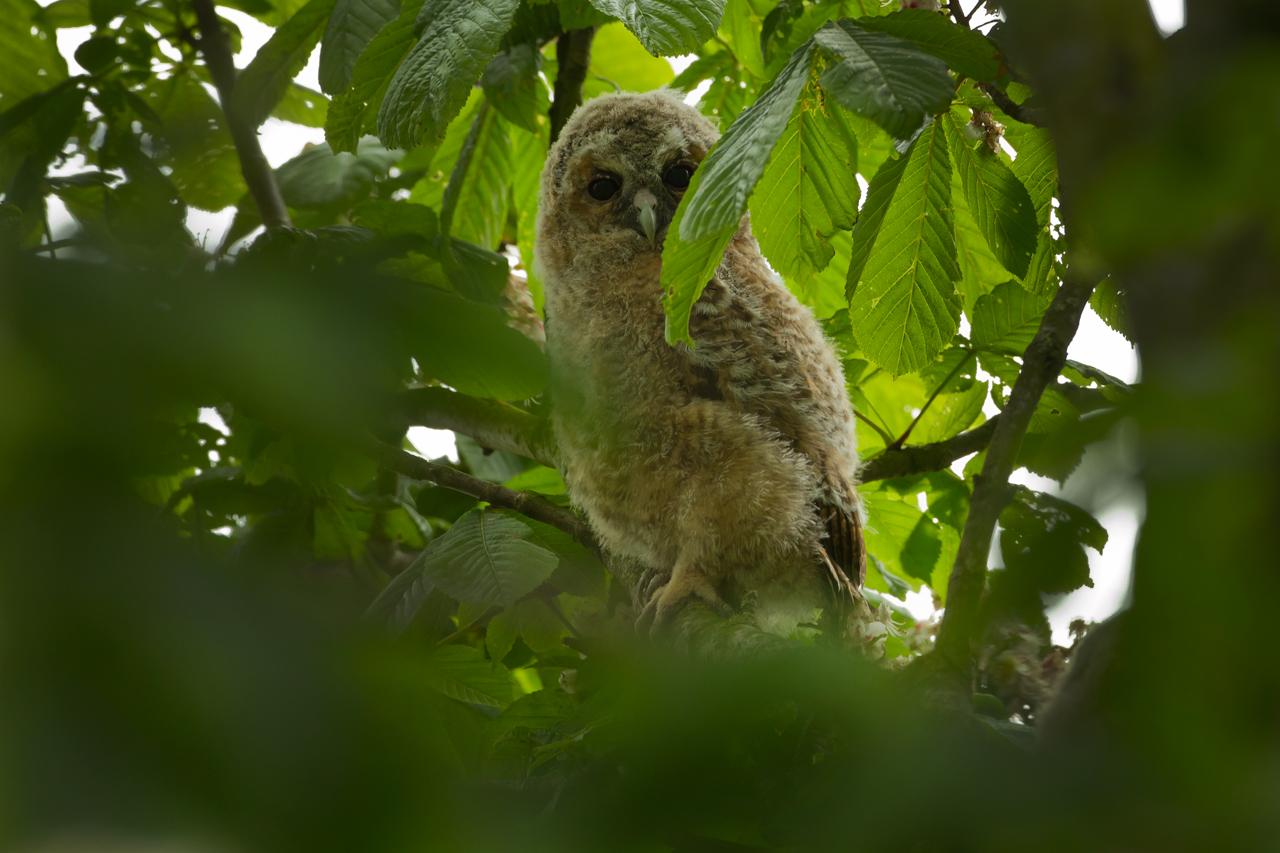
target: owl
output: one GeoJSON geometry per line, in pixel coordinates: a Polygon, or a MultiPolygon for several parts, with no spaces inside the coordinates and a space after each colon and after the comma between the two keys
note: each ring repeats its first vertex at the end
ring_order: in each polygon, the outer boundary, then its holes
{"type": "Polygon", "coordinates": [[[798,302],[765,262],[745,215],[712,279],[693,308],[690,330],[695,346],[671,346],[665,341],[660,279],[662,245],[672,218],[694,172],[719,134],[703,116],[668,92],[604,95],[578,108],[551,149],[542,174],[535,263],[545,289],[548,355],[552,371],[552,418],[570,498],[584,512],[606,551],[642,565],[653,582],[642,604],[641,624],[663,625],[691,595],[724,613],[749,598],[753,609],[794,624],[836,596],[855,599],[865,571],[861,516],[855,485],[857,466],[854,421],[838,357],[811,312],[798,302]]]}

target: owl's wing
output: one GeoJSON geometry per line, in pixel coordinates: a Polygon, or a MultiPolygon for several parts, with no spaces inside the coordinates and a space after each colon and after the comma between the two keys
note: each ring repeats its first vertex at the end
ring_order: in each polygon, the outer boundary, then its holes
{"type": "Polygon", "coordinates": [[[824,534],[820,543],[831,569],[837,570],[842,577],[833,578],[834,584],[839,587],[842,598],[847,584],[859,587],[864,583],[866,572],[866,555],[861,520],[856,510],[851,511],[830,503],[823,503],[818,507],[824,524],[824,534]]]}

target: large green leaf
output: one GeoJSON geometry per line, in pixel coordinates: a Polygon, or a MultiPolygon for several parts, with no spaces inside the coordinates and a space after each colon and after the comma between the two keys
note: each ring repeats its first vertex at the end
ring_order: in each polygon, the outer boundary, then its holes
{"type": "Polygon", "coordinates": [[[1051,296],[1034,294],[1014,282],[1008,282],[997,287],[990,293],[978,298],[972,316],[972,342],[979,347],[1018,354],[1023,353],[1038,329],[1044,313],[1051,300],[1051,296]]]}
{"type": "Polygon", "coordinates": [[[407,148],[424,141],[438,141],[451,120],[462,107],[472,86],[496,53],[519,4],[519,0],[432,0],[423,6],[417,21],[420,38],[396,72],[389,85],[378,114],[379,134],[386,145],[407,148]]]}
{"type": "Polygon", "coordinates": [[[549,98],[547,87],[539,75],[540,55],[532,45],[526,43],[516,45],[496,57],[485,70],[481,80],[487,100],[508,121],[535,134],[541,125],[547,121],[549,98]]]}
{"type": "Polygon", "coordinates": [[[221,110],[196,78],[188,74],[180,74],[165,80],[157,80],[138,94],[160,123],[153,128],[144,116],[144,123],[163,143],[161,162],[172,170],[170,178],[188,204],[202,209],[215,211],[236,204],[246,191],[240,167],[240,162],[221,110]]]}
{"type": "Polygon", "coordinates": [[[535,589],[549,577],[558,564],[558,557],[531,540],[532,529],[517,516],[504,511],[477,509],[466,513],[442,536],[431,542],[408,571],[418,571],[430,582],[458,600],[483,606],[509,606],[535,589]]]}
{"type": "Polygon", "coordinates": [[[507,316],[501,308],[469,301],[450,293],[424,287],[419,290],[410,309],[414,332],[410,345],[425,375],[439,380],[464,393],[506,400],[524,399],[539,393],[545,387],[547,371],[544,355],[530,339],[507,326],[507,316]]]}
{"type": "Polygon", "coordinates": [[[1018,487],[1014,498],[1000,514],[1002,532],[1000,545],[1007,572],[1022,576],[1040,593],[1066,593],[1082,586],[1092,586],[1085,546],[1101,553],[1109,536],[1098,521],[1080,507],[1047,494],[1018,487]]]}
{"type": "Polygon", "coordinates": [[[509,125],[494,109],[482,109],[475,119],[474,142],[464,173],[454,175],[451,181],[461,178],[460,186],[448,190],[455,203],[449,223],[449,233],[456,238],[490,249],[496,248],[506,224],[512,177],[509,125]]]}
{"type": "Polygon", "coordinates": [[[727,0],[721,25],[721,34],[728,42],[740,65],[756,77],[761,78],[765,77],[764,61],[761,43],[761,33],[762,21],[752,8],[748,0],[727,0]]]}
{"type": "Polygon", "coordinates": [[[354,151],[373,106],[378,102],[387,85],[390,75],[400,64],[415,42],[415,22],[423,0],[405,0],[399,16],[383,27],[369,43],[353,66],[349,90],[335,97],[329,108],[325,124],[325,139],[334,151],[354,151]]]}
{"type": "Polygon", "coordinates": [[[276,31],[238,78],[231,99],[233,107],[255,127],[267,119],[289,89],[293,79],[304,67],[320,35],[321,29],[336,0],[310,0],[304,6],[276,31]]]}
{"type": "Polygon", "coordinates": [[[641,2],[634,0],[589,0],[596,9],[620,20],[633,32],[649,52],[657,56],[672,56],[696,52],[702,44],[714,35],[718,27],[724,10],[725,0],[648,0],[641,2]]]}
{"type": "Polygon", "coordinates": [[[1038,232],[1035,207],[1025,187],[1003,161],[982,142],[970,140],[960,122],[953,113],[943,119],[967,205],[993,253],[1007,269],[1019,277],[1026,275],[1031,257],[1036,247],[1038,232]]]}
{"type": "Polygon", "coordinates": [[[919,128],[927,115],[940,113],[948,108],[955,88],[944,63],[907,41],[888,34],[864,28],[857,21],[845,20],[837,23],[829,23],[815,33],[814,40],[831,57],[832,63],[823,75],[822,84],[829,93],[851,109],[875,121],[896,137],[907,138],[919,128]]]}
{"type": "Polygon", "coordinates": [[[860,192],[856,178],[857,139],[845,120],[844,109],[832,101],[824,100],[815,86],[806,90],[777,144],[750,202],[753,230],[766,257],[779,273],[807,282],[829,264],[834,252],[828,240],[836,231],[853,227],[860,192]]]}
{"type": "Polygon", "coordinates": [[[362,141],[356,153],[331,151],[326,145],[313,146],[278,168],[277,175],[284,199],[290,207],[335,210],[347,209],[368,196],[376,180],[386,175],[399,156],[397,152],[389,151],[372,139],[362,141]]]}
{"type": "Polygon", "coordinates": [[[954,284],[959,277],[950,204],[951,169],[942,128],[934,121],[919,135],[905,156],[885,163],[871,183],[866,203],[853,232],[854,248],[849,274],[851,328],[865,355],[895,375],[913,371],[927,364],[947,343],[958,328],[959,303],[954,284]]]}
{"type": "Polygon", "coordinates": [[[790,118],[808,75],[813,49],[807,45],[796,53],[761,97],[734,122],[697,171],[670,227],[664,247],[661,277],[667,318],[666,340],[691,342],[687,327],[692,307],[722,259],[724,248],[736,230],[747,207],[749,197],[790,118]]]}
{"type": "Polygon", "coordinates": [[[400,0],[337,0],[330,15],[321,46],[318,77],[322,90],[330,94],[338,94],[350,84],[354,67],[360,56],[377,33],[387,24],[396,19],[400,12],[400,0]]]}
{"type": "Polygon", "coordinates": [[[887,33],[908,41],[945,62],[950,68],[967,77],[983,81],[991,81],[998,75],[1000,66],[999,53],[994,43],[980,33],[952,22],[944,13],[918,8],[905,9],[883,16],[860,19],[858,23],[864,28],[887,33]]]}
{"type": "Polygon", "coordinates": [[[33,0],[0,0],[0,61],[0,112],[6,111],[25,98],[48,89],[67,77],[67,68],[54,39],[50,34],[33,26],[33,19],[40,13],[40,6],[33,0]]]}
{"type": "Polygon", "coordinates": [[[495,708],[505,708],[512,700],[516,688],[509,672],[497,662],[486,659],[480,650],[470,646],[454,644],[433,649],[424,662],[423,677],[426,683],[446,696],[465,703],[495,708]]]}

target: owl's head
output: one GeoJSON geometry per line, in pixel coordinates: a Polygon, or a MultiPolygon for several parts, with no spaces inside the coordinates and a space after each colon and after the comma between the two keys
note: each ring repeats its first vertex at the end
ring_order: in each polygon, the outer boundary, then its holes
{"type": "Polygon", "coordinates": [[[618,94],[601,96],[580,107],[569,120],[549,154],[542,176],[537,243],[539,265],[552,276],[582,261],[597,265],[605,252],[618,262],[634,262],[644,256],[657,260],[669,224],[696,168],[719,134],[703,116],[671,92],[659,91],[642,94],[618,94]]]}

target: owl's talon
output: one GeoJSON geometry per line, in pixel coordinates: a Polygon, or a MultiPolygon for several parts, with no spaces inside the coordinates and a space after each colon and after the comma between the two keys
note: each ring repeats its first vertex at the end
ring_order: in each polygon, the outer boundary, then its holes
{"type": "Polygon", "coordinates": [[[732,607],[722,599],[706,576],[699,572],[687,570],[673,573],[672,578],[656,590],[643,609],[637,621],[637,629],[643,631],[647,626],[651,635],[656,634],[669,625],[677,612],[693,596],[699,598],[721,616],[729,616],[734,612],[732,607]]]}

